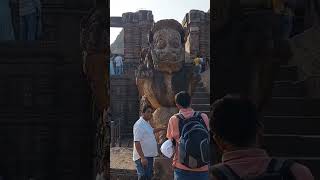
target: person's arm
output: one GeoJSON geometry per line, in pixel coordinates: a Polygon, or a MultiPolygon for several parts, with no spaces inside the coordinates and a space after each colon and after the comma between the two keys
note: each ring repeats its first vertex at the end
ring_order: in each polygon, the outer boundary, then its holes
{"type": "Polygon", "coordinates": [[[160,128],[155,128],[153,131],[153,133],[157,133],[161,131],[167,130],[167,128],[166,127],[162,127],[160,128]]]}
{"type": "Polygon", "coordinates": [[[134,142],[136,150],[139,155],[140,156],[142,165],[145,166],[147,165],[147,161],[142,150],[142,148],[140,142],[141,141],[136,141],[134,142]]]}

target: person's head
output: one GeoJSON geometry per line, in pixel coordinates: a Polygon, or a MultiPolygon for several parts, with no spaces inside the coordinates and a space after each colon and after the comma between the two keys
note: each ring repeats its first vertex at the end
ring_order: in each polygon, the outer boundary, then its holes
{"type": "Polygon", "coordinates": [[[233,149],[254,147],[256,144],[256,137],[258,125],[258,114],[255,105],[248,99],[235,96],[228,95],[216,101],[212,105],[210,127],[211,131],[214,133],[213,137],[219,147],[223,151],[227,151],[233,149]]]}
{"type": "Polygon", "coordinates": [[[142,108],[142,115],[143,119],[145,119],[147,121],[151,120],[152,116],[153,109],[152,108],[150,105],[144,105],[142,108]]]}
{"type": "Polygon", "coordinates": [[[191,102],[191,98],[189,94],[185,91],[182,91],[180,92],[175,95],[175,101],[176,105],[179,109],[186,108],[190,107],[191,102]]]}
{"type": "Polygon", "coordinates": [[[198,57],[194,59],[194,61],[195,65],[196,65],[200,64],[200,60],[201,62],[200,57],[199,59],[198,57]]]}

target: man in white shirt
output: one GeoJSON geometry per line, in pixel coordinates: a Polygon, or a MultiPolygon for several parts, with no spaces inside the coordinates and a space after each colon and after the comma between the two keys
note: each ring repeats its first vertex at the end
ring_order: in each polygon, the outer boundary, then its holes
{"type": "Polygon", "coordinates": [[[166,129],[165,127],[161,128],[153,129],[150,124],[149,122],[152,118],[152,111],[153,111],[151,107],[147,105],[145,105],[142,109],[142,115],[139,120],[137,120],[133,127],[134,144],[133,153],[133,161],[135,162],[137,171],[138,177],[139,180],[151,180],[153,173],[153,163],[154,157],[158,156],[158,149],[156,139],[154,133],[156,133],[166,129]]]}
{"type": "Polygon", "coordinates": [[[116,67],[115,68],[115,73],[116,75],[120,75],[122,72],[123,60],[121,56],[119,55],[117,55],[114,60],[115,62],[116,67]]]}

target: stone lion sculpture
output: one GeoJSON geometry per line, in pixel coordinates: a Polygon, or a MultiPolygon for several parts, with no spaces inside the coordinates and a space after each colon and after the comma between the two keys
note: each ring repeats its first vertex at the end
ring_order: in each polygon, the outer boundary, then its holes
{"type": "MultiPolygon", "coordinates": [[[[185,63],[184,30],[178,21],[171,19],[167,19],[165,20],[160,20],[154,24],[149,35],[149,47],[142,50],[140,64],[136,72],[136,82],[140,96],[142,97],[140,102],[142,106],[144,104],[149,104],[155,109],[151,123],[155,127],[162,127],[166,126],[170,117],[179,111],[176,107],[174,99],[175,94],[181,91],[186,91],[192,94],[195,83],[200,79],[200,75],[193,74],[193,66],[188,65],[185,63]]],[[[165,139],[165,132],[163,132],[157,136],[161,142],[165,139]]]]}

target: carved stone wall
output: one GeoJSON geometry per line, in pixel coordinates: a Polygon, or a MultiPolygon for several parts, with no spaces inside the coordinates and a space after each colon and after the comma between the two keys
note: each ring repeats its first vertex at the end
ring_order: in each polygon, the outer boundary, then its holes
{"type": "Polygon", "coordinates": [[[153,23],[154,23],[153,16],[151,11],[141,10],[140,11],[133,13],[134,12],[129,12],[125,13],[122,15],[122,19],[124,26],[124,57],[126,62],[133,62],[138,63],[140,58],[140,53],[142,49],[143,48],[148,46],[148,34],[150,30],[153,23]]]}
{"type": "Polygon", "coordinates": [[[202,11],[198,10],[192,10],[188,13],[187,13],[182,23],[182,24],[186,31],[186,42],[185,47],[188,58],[185,60],[188,62],[193,62],[191,61],[199,52],[200,56],[201,56],[207,59],[210,59],[210,12],[206,13],[202,11]]]}

